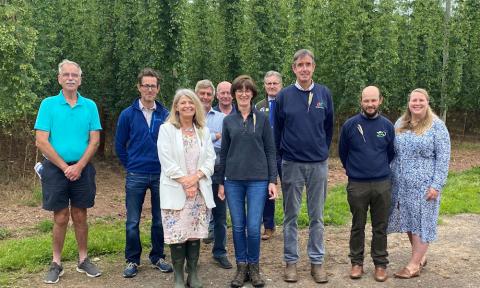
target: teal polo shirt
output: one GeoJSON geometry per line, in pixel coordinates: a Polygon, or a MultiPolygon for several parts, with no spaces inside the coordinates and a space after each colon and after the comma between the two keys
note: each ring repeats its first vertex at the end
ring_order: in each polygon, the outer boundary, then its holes
{"type": "Polygon", "coordinates": [[[49,97],[43,100],[40,106],[35,124],[34,129],[49,132],[49,141],[54,149],[65,162],[74,162],[80,160],[84,153],[88,145],[90,131],[102,130],[99,118],[98,110],[95,102],[87,98],[83,97],[77,92],[78,100],[74,107],[70,107],[64,96],[62,90],[58,95],[49,97]]]}

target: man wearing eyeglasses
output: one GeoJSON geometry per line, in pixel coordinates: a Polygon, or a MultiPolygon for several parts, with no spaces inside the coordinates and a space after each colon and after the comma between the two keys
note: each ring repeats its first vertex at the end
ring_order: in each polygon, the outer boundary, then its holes
{"type": "Polygon", "coordinates": [[[329,147],[331,143],[333,131],[333,103],[331,93],[327,87],[313,82],[313,75],[315,68],[315,59],[313,53],[305,48],[294,53],[292,69],[296,77],[296,82],[280,91],[277,97],[275,116],[275,139],[277,147],[278,158],[282,158],[282,189],[284,204],[284,260],[286,264],[284,278],[286,282],[298,282],[297,263],[299,261],[297,221],[302,201],[302,196],[304,185],[306,189],[307,208],[309,217],[309,236],[307,251],[311,265],[311,274],[315,282],[320,283],[328,282],[327,274],[323,266],[325,257],[323,213],[327,187],[329,147]]]}
{"type": "Polygon", "coordinates": [[[52,242],[53,258],[44,282],[48,284],[57,283],[64,272],[61,262],[61,258],[66,232],[70,217],[72,218],[79,254],[78,264],[76,270],[90,277],[96,277],[102,274],[87,256],[87,240],[88,236],[87,209],[93,207],[96,193],[95,178],[95,169],[90,161],[98,148],[101,128],[98,111],[95,102],[80,95],[78,89],[81,84],[82,71],[78,63],[64,59],[58,66],[58,82],[63,87],[58,95],[44,99],[41,104],[34,127],[36,131],[36,145],[45,157],[39,172],[42,184],[43,206],[44,210],[53,211],[54,222],[52,242]]]}
{"type": "MultiPolygon", "coordinates": [[[[260,101],[255,105],[256,109],[260,111],[265,113],[269,118],[270,126],[274,129],[276,100],[276,97],[282,88],[282,77],[280,73],[276,71],[268,71],[264,77],[264,88],[266,93],[266,97],[260,101]]],[[[276,227],[274,219],[275,209],[275,199],[270,200],[267,193],[267,199],[264,207],[263,216],[264,232],[261,237],[262,240],[266,240],[270,239],[273,235],[276,227]]],[[[281,179],[281,159],[277,159],[277,166],[278,174],[281,179]]]]}
{"type": "Polygon", "coordinates": [[[139,226],[142,209],[147,189],[150,189],[151,201],[151,212],[152,216],[151,235],[152,248],[149,255],[153,267],[165,273],[173,271],[172,266],[165,261],[164,246],[164,236],[161,215],[159,189],[159,182],[161,169],[157,149],[157,140],[160,125],[164,123],[170,112],[160,103],[156,100],[160,87],[159,83],[160,79],[159,74],[151,68],[144,68],[138,76],[137,88],[140,94],[140,98],[136,99],[131,106],[122,111],[118,121],[115,139],[115,147],[117,155],[126,170],[126,238],[125,257],[127,265],[123,273],[124,278],[131,278],[137,275],[142,249],[140,238],[139,226]]]}

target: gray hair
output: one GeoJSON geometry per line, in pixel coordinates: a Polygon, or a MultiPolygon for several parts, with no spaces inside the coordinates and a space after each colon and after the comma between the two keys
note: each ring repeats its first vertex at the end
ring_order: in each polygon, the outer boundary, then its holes
{"type": "Polygon", "coordinates": [[[293,64],[295,64],[298,59],[303,57],[306,56],[310,56],[312,58],[314,65],[315,63],[315,58],[313,52],[307,49],[300,49],[294,54],[293,59],[293,64]]]}
{"type": "Polygon", "coordinates": [[[276,76],[279,80],[281,85],[283,83],[282,79],[282,75],[279,72],[271,70],[271,71],[266,72],[265,76],[264,77],[264,83],[267,77],[268,78],[272,76],[276,76]]]}
{"type": "Polygon", "coordinates": [[[60,74],[62,73],[62,69],[63,65],[67,64],[71,64],[76,66],[79,70],[79,76],[82,76],[82,71],[80,65],[78,63],[71,61],[67,59],[65,59],[61,61],[58,66],[58,74],[60,74]]]}
{"type": "Polygon", "coordinates": [[[209,79],[205,79],[197,82],[195,88],[195,93],[199,93],[197,92],[201,89],[210,88],[212,89],[212,94],[215,95],[215,88],[212,82],[213,81],[207,80],[209,79]]]}

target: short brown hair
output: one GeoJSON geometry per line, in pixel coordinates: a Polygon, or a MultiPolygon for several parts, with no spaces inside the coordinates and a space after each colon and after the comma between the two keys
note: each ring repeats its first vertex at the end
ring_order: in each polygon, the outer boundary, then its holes
{"type": "Polygon", "coordinates": [[[157,87],[159,87],[161,78],[159,73],[155,70],[147,67],[141,70],[137,77],[138,84],[141,85],[142,85],[143,76],[144,77],[155,77],[157,80],[157,87]]]}
{"type": "Polygon", "coordinates": [[[250,76],[246,75],[240,75],[233,80],[231,88],[231,94],[233,98],[234,96],[236,91],[239,90],[243,88],[251,90],[253,94],[252,99],[254,99],[257,95],[257,89],[254,81],[250,76]]]}

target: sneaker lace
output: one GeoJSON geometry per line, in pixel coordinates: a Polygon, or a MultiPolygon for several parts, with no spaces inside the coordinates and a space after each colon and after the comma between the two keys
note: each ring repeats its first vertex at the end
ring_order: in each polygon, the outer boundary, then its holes
{"type": "Polygon", "coordinates": [[[130,269],[137,267],[137,264],[133,262],[129,262],[128,264],[127,262],[127,267],[125,268],[130,269]]]}
{"type": "Polygon", "coordinates": [[[167,265],[168,263],[164,260],[166,259],[161,258],[157,261],[157,265],[167,265]]]}

